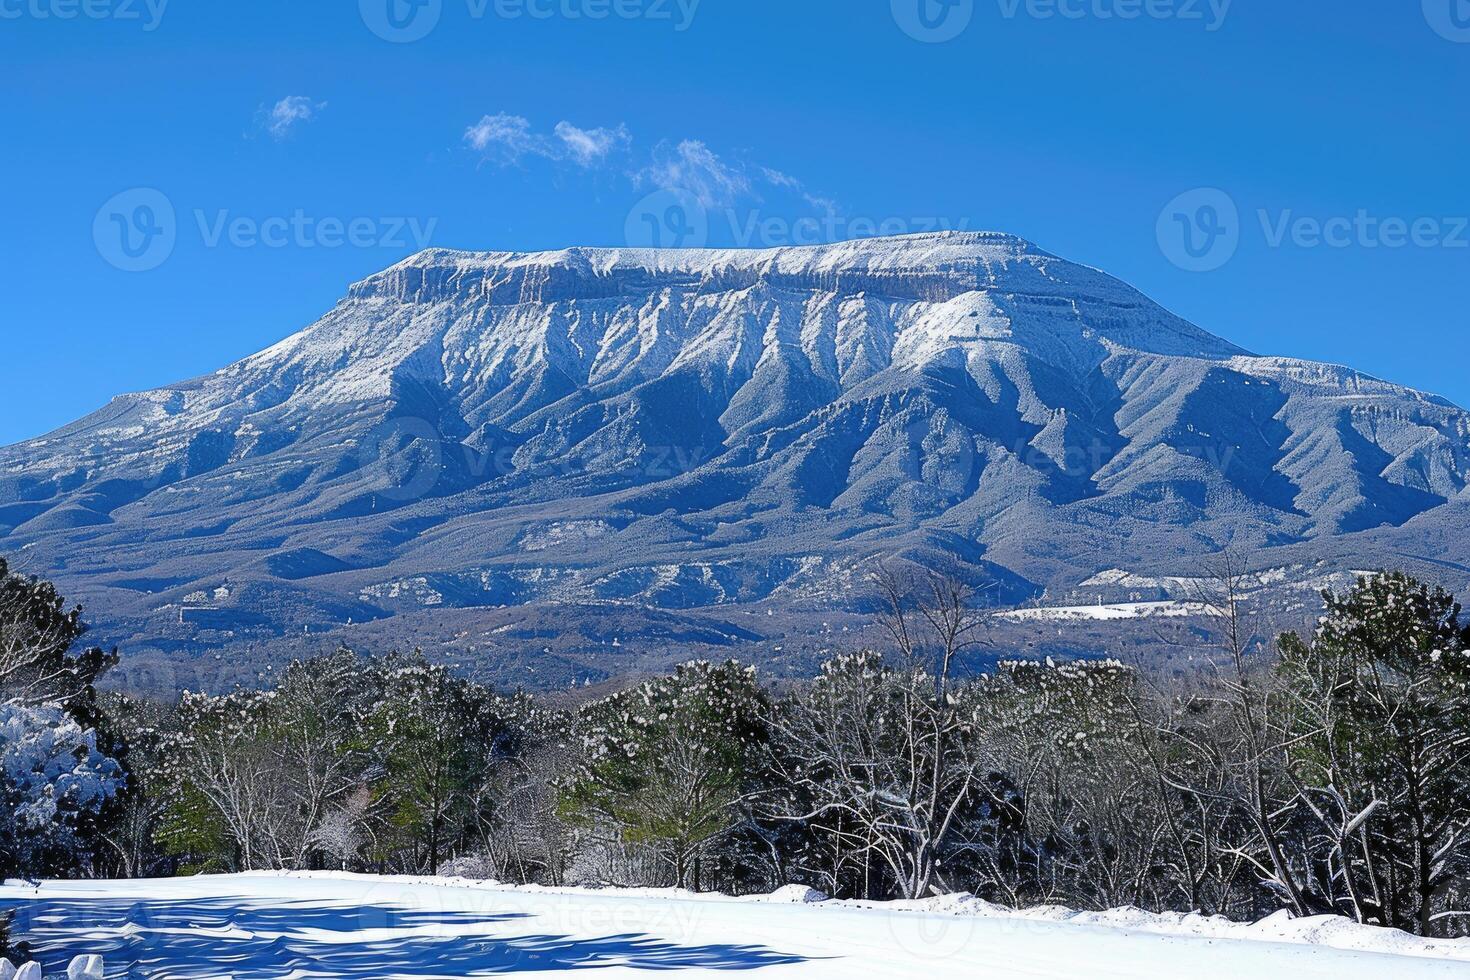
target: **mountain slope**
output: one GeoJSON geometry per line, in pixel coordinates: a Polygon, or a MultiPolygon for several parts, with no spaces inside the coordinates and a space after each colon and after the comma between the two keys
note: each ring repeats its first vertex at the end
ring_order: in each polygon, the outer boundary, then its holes
{"type": "MultiPolygon", "coordinates": [[[[1443,400],[1332,366],[1252,355],[1175,317],[1123,283],[1006,235],[950,233],[767,251],[570,250],[547,254],[425,252],[355,285],[337,307],[309,329],[206,378],[131,396],[47,437],[0,450],[0,553],[25,552],[29,569],[54,575],[115,635],[168,660],[420,613],[558,604],[582,624],[616,613],[628,640],[663,649],[689,632],[719,646],[789,635],[734,626],[720,609],[825,609],[854,602],[866,567],[887,555],[960,560],[1008,602],[1072,586],[1107,568],[1177,568],[1227,546],[1252,554],[1278,547],[1305,561],[1362,538],[1380,553],[1431,553],[1451,536],[1419,533],[1470,500],[1470,415],[1443,400]]],[[[475,647],[479,618],[458,616],[450,636],[423,617],[413,620],[426,642],[475,647]]],[[[573,675],[600,676],[599,650],[586,648],[573,675]]]]}

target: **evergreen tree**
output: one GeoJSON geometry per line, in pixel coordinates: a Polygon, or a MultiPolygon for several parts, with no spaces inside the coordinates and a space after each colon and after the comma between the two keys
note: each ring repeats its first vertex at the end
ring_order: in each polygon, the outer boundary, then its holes
{"type": "Polygon", "coordinates": [[[719,665],[696,661],[679,667],[674,675],[653,680],[587,707],[580,716],[586,764],[563,800],[567,811],[608,822],[626,843],[650,847],[668,864],[675,886],[703,887],[702,855],[740,824],[752,784],[753,763],[767,735],[762,719],[767,702],[752,670],[732,661],[719,665]]]}
{"type": "Polygon", "coordinates": [[[478,790],[494,762],[511,751],[516,735],[511,706],[488,691],[417,655],[391,659],[386,666],[383,697],[368,721],[382,754],[384,773],[378,794],[390,814],[389,823],[415,856],[415,863],[435,875],[447,850],[458,850],[482,820],[478,790]]]}
{"type": "Polygon", "coordinates": [[[13,704],[0,705],[0,880],[9,875],[56,876],[87,868],[102,818],[124,784],[125,776],[118,762],[98,749],[95,732],[82,726],[53,704],[34,708],[13,704]]]}
{"type": "Polygon", "coordinates": [[[1339,907],[1358,919],[1430,934],[1450,888],[1470,870],[1470,629],[1452,595],[1399,573],[1363,577],[1346,595],[1325,594],[1327,610],[1310,642],[1293,633],[1281,638],[1281,672],[1291,693],[1290,732],[1292,773],[1300,789],[1300,804],[1311,813],[1328,855],[1328,879],[1339,891],[1339,907]]]}
{"type": "Polygon", "coordinates": [[[118,692],[106,692],[99,701],[110,728],[119,734],[125,745],[124,760],[128,778],[112,819],[108,820],[102,836],[106,847],[99,856],[99,873],[109,878],[163,877],[177,868],[174,858],[161,844],[160,836],[170,811],[170,804],[166,748],[175,737],[177,717],[172,705],[131,697],[118,692]]]}
{"type": "Polygon", "coordinates": [[[39,579],[11,574],[5,561],[0,558],[0,700],[35,705],[51,702],[63,706],[83,727],[96,728],[102,719],[96,701],[95,684],[99,677],[118,662],[117,653],[91,647],[75,654],[72,646],[86,631],[80,608],[66,609],[65,601],[52,584],[39,579]]]}
{"type": "Polygon", "coordinates": [[[52,584],[38,579],[13,574],[0,558],[0,765],[0,873],[61,874],[93,867],[101,829],[115,814],[127,778],[122,767],[123,745],[108,731],[94,684],[117,660],[117,655],[93,648],[74,654],[73,645],[86,631],[79,608],[70,609],[52,584]]]}

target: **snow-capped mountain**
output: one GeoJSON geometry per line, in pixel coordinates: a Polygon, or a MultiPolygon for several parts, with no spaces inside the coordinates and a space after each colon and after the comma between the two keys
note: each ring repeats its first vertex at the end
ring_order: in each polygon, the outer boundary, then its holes
{"type": "Polygon", "coordinates": [[[501,607],[556,608],[561,633],[587,623],[589,644],[679,641],[741,643],[771,636],[726,614],[733,609],[833,608],[856,601],[865,569],[886,555],[959,559],[1011,601],[1072,587],[1109,568],[1182,573],[1218,549],[1359,567],[1396,554],[1452,561],[1470,522],[1470,415],[1449,402],[1335,366],[1248,353],[1170,314],[1127,285],[1005,234],[949,233],[766,251],[579,249],[537,254],[426,251],[360,283],[316,325],[211,376],[131,396],[46,437],[0,450],[0,554],[25,554],[21,567],[57,578],[107,634],[172,655],[406,617],[416,641],[475,649],[488,613],[501,607]]]}

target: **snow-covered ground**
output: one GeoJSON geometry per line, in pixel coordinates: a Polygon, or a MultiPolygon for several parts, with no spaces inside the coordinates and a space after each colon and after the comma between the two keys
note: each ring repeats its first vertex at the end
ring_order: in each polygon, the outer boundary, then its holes
{"type": "Polygon", "coordinates": [[[1034,607],[999,613],[998,618],[1019,622],[1036,621],[1110,621],[1157,617],[1172,618],[1219,615],[1221,611],[1207,603],[1170,601],[1153,601],[1065,607],[1034,607]]]}
{"type": "Polygon", "coordinates": [[[1378,980],[1470,976],[1470,943],[1426,943],[1398,933],[1323,919],[1241,926],[1193,917],[1157,917],[1130,910],[1086,916],[1050,908],[1014,914],[963,896],[889,905],[827,902],[799,887],[751,900],[668,892],[517,888],[457,879],[407,879],[315,874],[210,877],[134,882],[49,883],[36,888],[14,882],[0,888],[0,906],[17,907],[17,937],[31,940],[49,975],[61,973],[76,954],[102,954],[107,977],[158,980],[387,980],[597,970],[600,977],[638,976],[660,970],[708,977],[734,971],[807,980],[880,980],[884,978],[1227,978],[1233,980],[1274,977],[1378,980]]]}

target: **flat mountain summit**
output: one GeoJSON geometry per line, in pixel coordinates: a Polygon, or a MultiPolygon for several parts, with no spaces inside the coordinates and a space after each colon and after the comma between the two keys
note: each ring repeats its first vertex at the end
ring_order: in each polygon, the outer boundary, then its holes
{"type": "Polygon", "coordinates": [[[1001,233],[947,233],[764,251],[581,249],[544,253],[425,251],[355,285],[332,311],[304,331],[209,376],[130,396],[50,435],[0,450],[0,550],[85,603],[99,642],[122,642],[163,668],[213,656],[236,667],[328,638],[431,648],[496,671],[507,657],[545,683],[600,679],[689,645],[744,648],[756,661],[786,645],[838,643],[811,623],[860,604],[867,572],[884,559],[956,563],[1008,605],[1069,594],[1109,571],[1183,575],[1225,548],[1257,564],[1322,572],[1419,561],[1464,577],[1470,512],[1470,414],[1445,400],[1333,365],[1251,354],[1173,315],[1121,281],[1001,233]]]}

